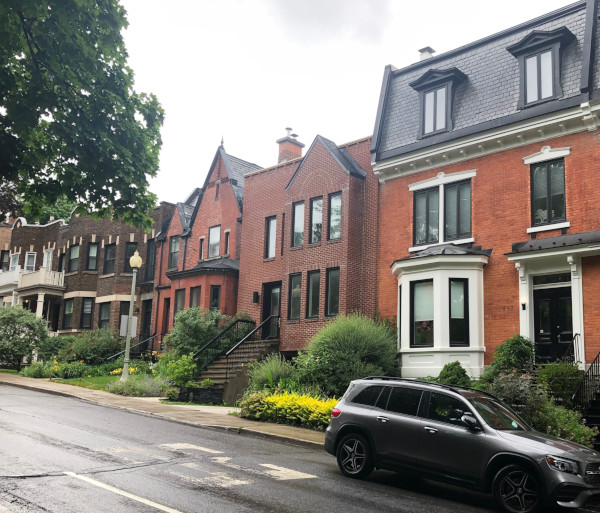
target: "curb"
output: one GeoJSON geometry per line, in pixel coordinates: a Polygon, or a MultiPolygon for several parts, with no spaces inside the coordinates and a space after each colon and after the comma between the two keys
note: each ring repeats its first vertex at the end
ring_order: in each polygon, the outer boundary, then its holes
{"type": "Polygon", "coordinates": [[[204,424],[181,419],[174,418],[158,413],[145,411],[118,405],[107,404],[99,402],[66,392],[36,387],[24,384],[4,382],[0,381],[0,384],[33,391],[64,397],[74,398],[88,403],[106,407],[124,410],[140,415],[157,418],[176,423],[195,427],[229,432],[229,433],[256,438],[272,440],[293,445],[314,449],[321,449],[324,444],[308,440],[304,440],[274,433],[254,429],[244,426],[227,426],[212,424],[204,424]]]}

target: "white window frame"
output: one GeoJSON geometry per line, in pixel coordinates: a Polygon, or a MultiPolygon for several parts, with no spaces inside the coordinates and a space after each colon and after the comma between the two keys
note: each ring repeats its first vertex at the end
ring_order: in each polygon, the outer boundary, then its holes
{"type": "Polygon", "coordinates": [[[18,253],[13,253],[10,258],[10,264],[9,271],[13,271],[14,270],[18,267],[19,258],[20,254],[18,253]]]}
{"type": "Polygon", "coordinates": [[[53,249],[48,249],[44,251],[42,267],[50,272],[52,269],[53,253],[53,249]]]}
{"type": "Polygon", "coordinates": [[[37,253],[35,252],[26,252],[25,257],[25,261],[24,265],[26,273],[27,272],[34,272],[35,270],[35,266],[37,253]],[[29,261],[29,257],[33,257],[33,261],[30,266],[29,261]]]}
{"type": "Polygon", "coordinates": [[[217,225],[209,228],[208,249],[208,258],[212,258],[219,257],[220,253],[221,225],[217,225]]]}
{"type": "MultiPolygon", "coordinates": [[[[437,243],[433,243],[410,247],[407,251],[412,252],[420,251],[427,248],[445,244],[449,242],[456,245],[474,242],[474,237],[461,239],[448,241],[444,240],[445,234],[445,203],[444,186],[458,182],[471,179],[476,176],[478,170],[469,170],[448,174],[441,171],[436,177],[413,183],[408,186],[410,192],[412,192],[439,187],[439,196],[438,212],[439,218],[439,237],[437,243]]],[[[471,212],[471,221],[473,214],[472,209],[471,212]]]]}

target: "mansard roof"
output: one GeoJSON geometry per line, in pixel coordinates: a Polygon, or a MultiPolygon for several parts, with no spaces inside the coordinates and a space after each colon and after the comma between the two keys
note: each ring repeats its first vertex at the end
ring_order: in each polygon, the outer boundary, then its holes
{"type": "Polygon", "coordinates": [[[341,170],[350,175],[363,179],[367,176],[367,174],[344,147],[338,147],[334,142],[319,135],[317,135],[306,154],[297,168],[286,188],[289,189],[297,176],[300,172],[311,153],[316,143],[320,142],[338,164],[341,170]]]}
{"type": "Polygon", "coordinates": [[[566,109],[578,107],[583,103],[600,96],[600,39],[594,34],[596,5],[599,0],[587,0],[578,2],[459,48],[418,62],[401,69],[388,65],[385,70],[371,146],[372,161],[377,162],[410,154],[437,145],[447,144],[483,132],[566,109]],[[562,42],[561,80],[563,93],[559,99],[519,110],[520,82],[520,71],[518,59],[510,51],[536,47],[542,40],[562,42]],[[420,94],[415,88],[431,81],[443,79],[450,71],[452,77],[466,77],[453,90],[452,130],[420,138],[419,133],[421,115],[420,94]]]}

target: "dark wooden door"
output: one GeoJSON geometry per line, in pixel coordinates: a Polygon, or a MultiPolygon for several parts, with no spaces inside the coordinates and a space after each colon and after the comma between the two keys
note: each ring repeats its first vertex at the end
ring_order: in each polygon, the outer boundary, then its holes
{"type": "Polygon", "coordinates": [[[573,339],[572,322],[572,311],[571,290],[570,286],[557,288],[534,290],[534,315],[536,358],[537,362],[542,363],[554,361],[563,357],[566,353],[573,339]]]}
{"type": "Polygon", "coordinates": [[[281,282],[264,283],[263,290],[263,311],[262,322],[271,316],[277,316],[277,318],[271,320],[271,322],[264,326],[262,336],[263,339],[272,338],[278,338],[279,332],[279,321],[281,302],[281,282]]]}

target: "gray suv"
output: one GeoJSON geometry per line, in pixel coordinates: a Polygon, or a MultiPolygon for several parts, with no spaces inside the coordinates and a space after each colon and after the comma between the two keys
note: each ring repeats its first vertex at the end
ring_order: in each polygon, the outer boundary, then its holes
{"type": "Polygon", "coordinates": [[[351,478],[365,478],[375,468],[408,472],[424,477],[486,492],[492,492],[502,509],[511,513],[531,513],[556,505],[573,508],[582,507],[591,496],[600,495],[600,453],[581,445],[535,431],[514,412],[494,396],[474,390],[400,378],[369,377],[351,382],[343,397],[332,411],[330,424],[326,431],[325,450],[336,457],[341,472],[351,478]]]}

